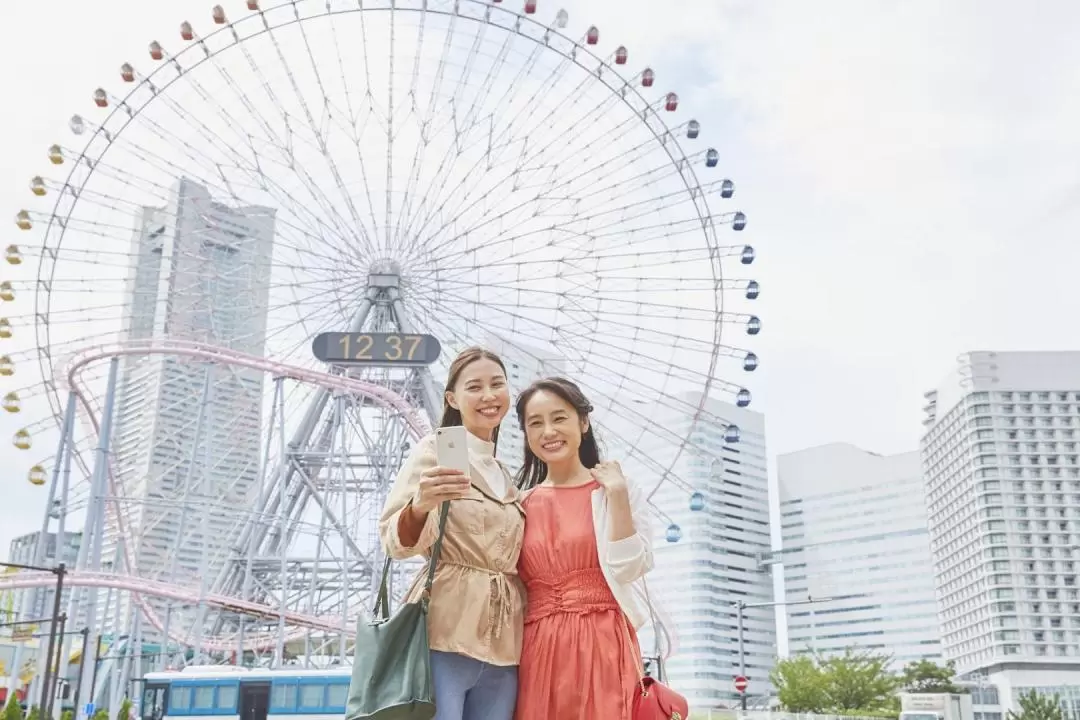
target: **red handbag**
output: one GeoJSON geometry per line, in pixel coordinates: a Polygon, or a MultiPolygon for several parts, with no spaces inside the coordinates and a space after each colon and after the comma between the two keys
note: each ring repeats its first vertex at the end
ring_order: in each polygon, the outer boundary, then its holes
{"type": "MultiPolygon", "coordinates": [[[[631,716],[632,720],[687,720],[689,713],[688,703],[685,698],[667,686],[644,674],[640,653],[635,653],[635,666],[638,670],[639,677],[633,701],[631,716]]],[[[630,630],[629,619],[624,615],[625,626],[627,630],[628,648],[633,652],[636,645],[633,641],[633,634],[630,630]]]]}
{"type": "Polygon", "coordinates": [[[673,690],[650,677],[642,677],[639,681],[639,690],[635,694],[632,711],[632,720],[686,720],[689,715],[688,703],[685,698],[673,690]]]}

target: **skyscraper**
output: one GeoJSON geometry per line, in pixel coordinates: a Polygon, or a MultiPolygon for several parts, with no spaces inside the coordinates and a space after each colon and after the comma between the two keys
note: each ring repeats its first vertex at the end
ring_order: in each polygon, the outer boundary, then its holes
{"type": "MultiPolygon", "coordinates": [[[[114,521],[107,527],[101,560],[107,564],[119,558],[117,543],[123,536],[140,574],[198,587],[203,578],[212,578],[231,549],[258,478],[260,459],[263,373],[165,354],[124,357],[119,375],[114,442],[116,475],[132,502],[122,503],[122,530],[114,521]]],[[[173,187],[166,207],[141,210],[131,244],[132,263],[127,286],[129,309],[124,326],[124,340],[180,340],[261,356],[264,350],[274,232],[274,210],[261,207],[232,208],[214,201],[206,188],[182,178],[173,187]]]]}
{"type": "Polygon", "coordinates": [[[925,430],[921,450],[945,656],[956,661],[959,672],[982,677],[1000,688],[1003,706],[1013,706],[1018,693],[1030,688],[1059,693],[1071,705],[1080,699],[1080,586],[1078,580],[1080,533],[1080,352],[972,352],[961,355],[948,377],[936,389],[926,393],[925,430]]]}
{"type": "MultiPolygon", "coordinates": [[[[700,452],[687,447],[672,470],[687,487],[681,488],[669,481],[661,483],[652,500],[666,518],[655,517],[655,570],[647,577],[651,599],[662,608],[677,632],[677,649],[665,668],[669,682],[687,696],[693,708],[731,707],[739,701],[731,681],[741,672],[735,603],[757,604],[773,602],[773,585],[770,567],[764,562],[771,552],[764,417],[758,413],[716,401],[706,403],[711,422],[700,422],[690,435],[691,416],[657,408],[649,409],[657,423],[677,434],[689,434],[700,452]],[[725,438],[725,424],[737,425],[742,435],[737,443],[725,438]]],[[[772,607],[746,608],[744,615],[744,661],[750,696],[763,697],[772,691],[768,677],[776,655],[775,615],[772,607]]],[[[640,481],[655,487],[662,478],[633,462],[622,463],[640,481]]],[[[655,646],[651,631],[642,632],[642,650],[649,656],[655,646]]],[[[684,393],[689,408],[697,405],[698,397],[684,393]]]]}
{"type": "Polygon", "coordinates": [[[925,500],[918,451],[884,457],[842,442],[782,455],[777,460],[779,485],[786,601],[793,604],[815,599],[823,602],[787,606],[788,645],[792,655],[808,651],[837,655],[849,647],[892,655],[897,670],[910,661],[922,659],[941,660],[941,648],[925,500]]]}

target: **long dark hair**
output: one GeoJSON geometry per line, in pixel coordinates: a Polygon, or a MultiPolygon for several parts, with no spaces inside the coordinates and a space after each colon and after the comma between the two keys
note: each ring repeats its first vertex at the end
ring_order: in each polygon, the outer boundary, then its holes
{"type": "MultiPolygon", "coordinates": [[[[447,394],[454,391],[465,368],[477,361],[486,359],[496,362],[506,375],[505,365],[499,356],[484,348],[477,346],[472,346],[461,351],[450,364],[446,384],[443,395],[444,406],[441,420],[440,427],[459,426],[463,424],[462,416],[460,410],[452,407],[447,400],[447,394]]],[[[497,446],[499,428],[497,426],[493,431],[492,441],[497,446]]]]}
{"type": "MultiPolygon", "coordinates": [[[[536,486],[546,479],[548,472],[548,467],[530,448],[525,427],[525,413],[528,402],[538,391],[545,391],[556,395],[573,408],[580,421],[587,421],[594,408],[576,383],[563,377],[549,377],[534,382],[519,395],[516,404],[518,420],[524,439],[524,464],[517,474],[516,483],[519,489],[526,490],[536,486]]],[[[579,459],[585,467],[591,469],[600,463],[600,450],[593,424],[589,422],[579,448],[579,459]]]]}

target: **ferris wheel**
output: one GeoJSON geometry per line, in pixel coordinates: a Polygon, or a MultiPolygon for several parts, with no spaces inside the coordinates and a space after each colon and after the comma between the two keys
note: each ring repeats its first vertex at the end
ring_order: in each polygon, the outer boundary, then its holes
{"type": "MultiPolygon", "coordinates": [[[[736,241],[747,220],[732,204],[735,183],[721,174],[721,154],[664,79],[592,26],[574,30],[566,11],[531,0],[299,0],[277,3],[248,0],[235,16],[220,5],[149,45],[147,57],[121,65],[112,81],[87,93],[87,108],[70,118],[71,135],[46,150],[54,173],[31,178],[31,200],[15,219],[21,241],[7,248],[9,278],[0,283],[0,344],[5,409],[21,420],[12,442],[32,461],[28,481],[43,486],[44,528],[84,531],[71,602],[117,634],[160,638],[168,657],[191,647],[211,658],[271,652],[278,664],[296,656],[346,659],[350,624],[367,603],[381,562],[374,524],[396,467],[441,407],[439,382],[454,348],[470,344],[493,345],[526,378],[541,372],[565,372],[587,390],[611,454],[634,461],[653,494],[680,494],[697,510],[705,500],[678,471],[680,457],[711,450],[655,418],[673,413],[723,428],[727,442],[738,442],[739,429],[710,410],[709,397],[750,405],[742,379],[759,361],[742,343],[762,327],[749,308],[761,288],[738,273],[755,260],[754,248],[736,241]],[[312,338],[325,332],[435,336],[445,351],[434,365],[327,366],[312,355],[312,338]]],[[[0,582],[0,589],[33,586],[34,577],[0,582]]]]}

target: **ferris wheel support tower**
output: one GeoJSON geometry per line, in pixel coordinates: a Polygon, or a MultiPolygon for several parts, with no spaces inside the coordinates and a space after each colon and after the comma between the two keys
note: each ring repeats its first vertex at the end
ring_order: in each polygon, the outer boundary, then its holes
{"type": "MultiPolygon", "coordinates": [[[[277,479],[273,494],[260,499],[239,536],[234,559],[223,567],[212,586],[216,593],[248,598],[254,585],[271,586],[274,575],[282,598],[289,594],[288,577],[305,578],[318,571],[292,558],[287,561],[292,568],[285,569],[285,552],[309,502],[316,501],[329,524],[336,527],[348,543],[358,565],[341,568],[341,574],[360,570],[372,593],[378,580],[376,571],[382,560],[378,539],[366,553],[349,536],[332,507],[320,500],[319,488],[325,488],[330,479],[320,479],[320,474],[332,472],[335,464],[331,457],[332,440],[340,434],[349,399],[322,389],[311,398],[299,426],[283,452],[284,461],[272,474],[277,479]],[[265,517],[279,517],[283,520],[274,526],[259,520],[265,517]]],[[[399,265],[389,260],[374,265],[363,297],[347,332],[413,332],[400,290],[401,278],[399,265]]],[[[404,455],[402,426],[396,417],[383,415],[377,424],[378,435],[366,433],[362,451],[349,456],[348,463],[366,468],[372,475],[366,489],[371,493],[372,511],[378,511],[404,455]]],[[[430,423],[435,424],[442,410],[442,402],[429,368],[419,366],[391,383],[394,390],[425,411],[430,423]]],[[[226,617],[216,619],[214,634],[222,633],[230,624],[226,617]]],[[[377,380],[386,381],[384,373],[376,368],[377,380]]],[[[275,656],[280,661],[283,648],[280,643],[275,656]]],[[[364,374],[363,370],[349,370],[349,374],[364,374]]],[[[237,639],[243,644],[242,626],[237,639]]]]}

